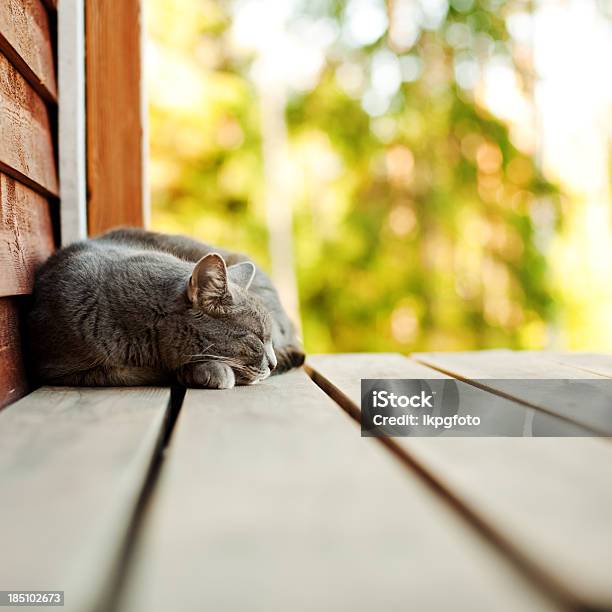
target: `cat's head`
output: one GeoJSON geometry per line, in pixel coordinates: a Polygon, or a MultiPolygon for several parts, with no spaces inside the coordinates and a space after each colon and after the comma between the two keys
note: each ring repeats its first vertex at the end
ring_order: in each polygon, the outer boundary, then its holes
{"type": "Polygon", "coordinates": [[[272,328],[271,316],[258,296],[248,290],[256,273],[256,268],[251,262],[245,262],[227,267],[222,257],[214,252],[197,261],[187,284],[186,293],[192,316],[201,321],[208,344],[191,359],[220,361],[230,366],[234,372],[237,384],[252,384],[266,378],[276,366],[277,362],[271,340],[272,328]]]}

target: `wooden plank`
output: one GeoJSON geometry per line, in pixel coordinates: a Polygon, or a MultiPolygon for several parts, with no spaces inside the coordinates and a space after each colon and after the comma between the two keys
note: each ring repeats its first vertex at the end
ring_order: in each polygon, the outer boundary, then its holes
{"type": "Polygon", "coordinates": [[[0,170],[20,180],[45,195],[58,195],[58,187],[50,121],[47,109],[42,100],[2,53],[0,53],[0,170]]]}
{"type": "Polygon", "coordinates": [[[4,0],[0,5],[0,49],[39,94],[48,101],[57,103],[57,90],[53,55],[52,40],[47,12],[40,0],[4,0]]]}
{"type": "MultiPolygon", "coordinates": [[[[558,363],[548,358],[548,353],[543,352],[519,351],[514,351],[503,349],[480,351],[414,353],[411,358],[440,370],[457,370],[457,374],[473,379],[504,379],[525,379],[529,380],[546,379],[575,379],[583,376],[575,368],[558,363]]],[[[584,379],[595,379],[600,377],[585,372],[584,379]]]]}
{"type": "MultiPolygon", "coordinates": [[[[572,605],[593,609],[608,609],[612,607],[612,583],[609,569],[612,565],[612,490],[609,485],[609,475],[612,464],[612,446],[599,438],[571,438],[531,439],[490,437],[484,438],[394,438],[389,441],[410,464],[416,465],[453,498],[482,529],[539,581],[572,605]]],[[[350,410],[358,415],[361,395],[360,378],[435,378],[439,374],[410,360],[396,356],[355,355],[351,356],[316,356],[308,358],[313,376],[350,410]]]]}
{"type": "Polygon", "coordinates": [[[89,233],[95,235],[118,225],[143,226],[145,213],[145,184],[143,179],[145,162],[144,117],[142,87],[141,0],[133,0],[126,2],[101,2],[97,0],[86,0],[86,67],[87,135],[88,219],[89,233]]]}
{"type": "Polygon", "coordinates": [[[564,418],[603,435],[612,435],[612,385],[605,376],[553,361],[541,353],[502,351],[482,351],[478,352],[436,353],[420,353],[412,355],[415,360],[458,378],[474,381],[480,386],[512,398],[532,407],[564,418]],[[538,384],[529,384],[529,380],[539,380],[538,384]]]}
{"type": "Polygon", "coordinates": [[[255,385],[226,391],[188,390],[136,546],[119,611],[282,610],[370,610],[431,609],[497,610],[548,609],[548,604],[518,573],[413,474],[407,474],[376,440],[361,439],[356,425],[299,370],[255,385]]]}
{"type": "MultiPolygon", "coordinates": [[[[574,352],[547,352],[540,356],[551,361],[578,369],[580,371],[584,371],[606,377],[612,377],[612,355],[600,353],[574,352]]],[[[518,354],[534,354],[536,352],[526,351],[518,354]]],[[[577,375],[582,376],[582,374],[577,375]]]]}
{"type": "Polygon", "coordinates": [[[59,156],[61,244],[65,246],[73,242],[87,237],[86,163],[85,112],[85,39],[84,4],[81,0],[77,2],[62,2],[58,15],[58,32],[59,91],[62,102],[59,109],[59,156]]]}
{"type": "Polygon", "coordinates": [[[169,390],[152,388],[108,389],[43,387],[0,412],[0,488],[3,493],[0,508],[0,540],[5,553],[0,558],[0,572],[3,582],[12,589],[64,589],[67,610],[83,612],[110,609],[104,602],[134,517],[134,513],[154,458],[159,450],[169,404],[169,390]]]}
{"type": "MultiPolygon", "coordinates": [[[[534,436],[539,437],[562,436],[588,436],[593,434],[588,428],[581,427],[563,418],[535,410],[518,402],[492,394],[476,386],[456,380],[454,391],[457,395],[458,415],[463,416],[468,413],[481,419],[481,424],[478,432],[480,436],[485,435],[512,437],[534,436]]],[[[360,372],[367,372],[367,378],[375,378],[386,379],[390,378],[389,372],[398,371],[402,373],[401,378],[417,378],[439,380],[455,380],[445,374],[397,354],[349,354],[345,355],[334,355],[333,359],[344,360],[357,366],[360,372]]],[[[326,379],[318,380],[316,371],[309,367],[310,373],[318,384],[348,410],[354,404],[326,379]]],[[[456,428],[438,434],[442,436],[472,437],[475,433],[468,428],[456,428]]],[[[331,356],[315,356],[315,363],[324,362],[331,356]]],[[[360,420],[360,411],[357,407],[351,414],[356,420],[360,420]]]]}
{"type": "Polygon", "coordinates": [[[31,293],[33,285],[35,268],[43,262],[52,252],[54,247],[52,227],[48,202],[43,197],[11,178],[0,173],[0,266],[2,270],[0,277],[0,296],[14,295],[31,293]]]}
{"type": "Polygon", "coordinates": [[[16,299],[0,298],[0,408],[5,406],[25,395],[28,389],[21,346],[18,306],[16,299]]]}

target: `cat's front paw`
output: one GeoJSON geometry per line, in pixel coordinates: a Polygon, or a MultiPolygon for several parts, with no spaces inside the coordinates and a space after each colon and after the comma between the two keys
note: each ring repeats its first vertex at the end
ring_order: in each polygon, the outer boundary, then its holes
{"type": "Polygon", "coordinates": [[[182,367],[177,376],[180,383],[188,387],[216,389],[229,389],[234,387],[236,382],[233,370],[225,364],[217,362],[203,362],[195,364],[188,364],[182,367]]]}

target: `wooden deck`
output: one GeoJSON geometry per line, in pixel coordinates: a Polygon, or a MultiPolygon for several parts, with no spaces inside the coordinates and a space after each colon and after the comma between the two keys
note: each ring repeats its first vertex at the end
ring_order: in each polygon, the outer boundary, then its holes
{"type": "Polygon", "coordinates": [[[575,609],[612,610],[612,446],[602,414],[569,393],[557,394],[526,386],[515,398],[503,379],[533,378],[596,381],[612,378],[612,355],[495,352],[400,355],[326,355],[311,357],[305,369],[269,379],[260,385],[224,391],[188,390],[185,395],[165,389],[40,389],[0,412],[0,543],[0,589],[65,590],[66,610],[134,612],[224,610],[425,610],[514,611],[575,609]],[[562,426],[580,428],[585,435],[561,438],[361,438],[359,428],[360,378],[435,378],[439,376],[474,381],[474,402],[504,396],[504,409],[545,413],[562,426]]]}

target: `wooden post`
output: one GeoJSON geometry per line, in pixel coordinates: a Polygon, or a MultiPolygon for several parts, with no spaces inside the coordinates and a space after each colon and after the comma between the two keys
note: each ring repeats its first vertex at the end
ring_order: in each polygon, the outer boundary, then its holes
{"type": "Polygon", "coordinates": [[[142,73],[142,34],[143,28],[141,0],[87,0],[86,7],[87,178],[88,182],[88,227],[90,236],[119,225],[144,226],[146,205],[144,171],[146,159],[142,73]]]}

